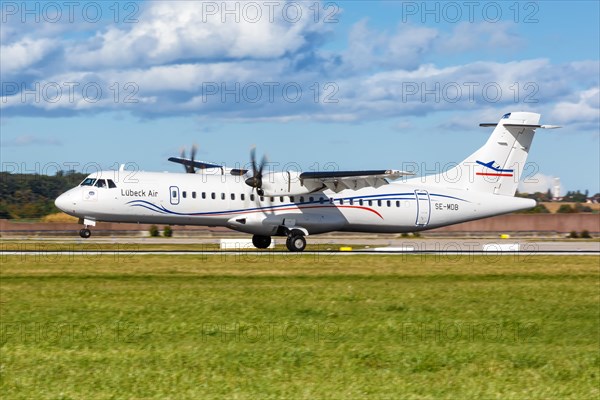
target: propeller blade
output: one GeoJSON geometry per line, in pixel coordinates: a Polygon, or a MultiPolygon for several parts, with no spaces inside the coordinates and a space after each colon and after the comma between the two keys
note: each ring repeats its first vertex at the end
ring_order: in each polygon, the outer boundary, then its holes
{"type": "MultiPolygon", "coordinates": [[[[191,162],[189,165],[185,165],[186,173],[190,173],[192,174],[196,172],[193,164],[197,150],[197,148],[196,144],[194,144],[191,149],[190,158],[191,162]]],[[[186,158],[184,156],[185,152],[183,150],[182,152],[182,158],[186,158]]]]}
{"type": "Polygon", "coordinates": [[[256,148],[254,145],[251,149],[250,156],[252,168],[252,176],[244,181],[247,185],[257,189],[260,189],[262,186],[262,175],[264,167],[267,161],[266,157],[264,155],[261,161],[257,166],[256,157],[256,148]]]}
{"type": "MultiPolygon", "coordinates": [[[[183,159],[186,159],[185,150],[185,149],[183,146],[181,149],[181,153],[180,157],[183,159]]],[[[182,164],[186,173],[189,173],[189,166],[184,164],[182,164]]]]}
{"type": "Polygon", "coordinates": [[[197,148],[198,148],[196,144],[193,144],[191,151],[191,160],[194,161],[197,150],[197,148]]]}

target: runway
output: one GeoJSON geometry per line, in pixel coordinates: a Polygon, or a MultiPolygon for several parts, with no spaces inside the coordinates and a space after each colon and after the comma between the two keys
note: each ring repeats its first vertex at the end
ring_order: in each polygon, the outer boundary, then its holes
{"type": "Polygon", "coordinates": [[[267,257],[334,256],[406,256],[417,255],[454,256],[458,255],[481,256],[559,256],[600,256],[600,251],[594,250],[581,250],[577,251],[565,250],[552,250],[548,251],[528,250],[511,251],[501,250],[493,250],[487,251],[475,250],[469,251],[451,250],[371,250],[359,249],[351,251],[331,250],[307,251],[296,253],[283,250],[250,250],[246,251],[224,250],[191,251],[183,250],[114,250],[88,251],[84,250],[62,251],[54,251],[4,250],[0,251],[0,256],[4,257],[13,256],[27,257],[27,256],[52,258],[58,256],[81,256],[85,257],[110,255],[119,257],[152,255],[175,256],[233,256],[256,257],[267,257]]]}
{"type": "MultiPolygon", "coordinates": [[[[337,255],[341,256],[366,255],[378,256],[385,255],[467,255],[478,256],[518,255],[522,256],[539,255],[600,256],[600,241],[594,240],[555,240],[476,238],[405,238],[341,237],[316,237],[309,237],[309,249],[301,253],[291,253],[279,246],[275,249],[257,250],[251,245],[240,245],[234,249],[226,250],[217,250],[219,239],[213,237],[200,239],[182,238],[139,238],[99,237],[85,240],[77,238],[71,240],[44,238],[29,238],[23,241],[2,240],[0,244],[0,256],[40,256],[38,257],[113,255],[117,256],[146,255],[233,256],[260,257],[264,256],[283,257],[337,255]]],[[[285,244],[283,240],[275,239],[277,245],[285,244]]]]}

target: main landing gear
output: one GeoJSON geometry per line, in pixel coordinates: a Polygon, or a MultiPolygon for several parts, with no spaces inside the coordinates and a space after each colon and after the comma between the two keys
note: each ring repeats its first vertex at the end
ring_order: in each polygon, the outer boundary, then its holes
{"type": "Polygon", "coordinates": [[[305,250],[306,244],[306,240],[303,234],[297,231],[291,231],[286,241],[286,246],[290,252],[301,252],[305,250]]]}
{"type": "MultiPolygon", "coordinates": [[[[304,251],[306,247],[306,240],[302,231],[294,230],[289,232],[285,244],[289,251],[298,252],[304,251]]],[[[252,244],[258,249],[267,249],[271,244],[271,236],[254,235],[252,238],[252,244]]]]}
{"type": "MultiPolygon", "coordinates": [[[[286,246],[289,251],[294,252],[301,252],[305,250],[306,246],[306,240],[303,233],[299,230],[293,230],[288,233],[286,242],[286,246]]],[[[259,249],[264,249],[268,248],[271,244],[271,236],[253,235],[252,242],[255,247],[259,249]]]]}
{"type": "Polygon", "coordinates": [[[91,231],[89,229],[85,228],[84,228],[79,231],[79,233],[80,237],[86,239],[90,237],[91,235],[91,231]]]}
{"type": "Polygon", "coordinates": [[[252,239],[252,242],[255,247],[259,249],[265,249],[269,247],[271,243],[271,237],[269,236],[254,235],[252,239]]]}

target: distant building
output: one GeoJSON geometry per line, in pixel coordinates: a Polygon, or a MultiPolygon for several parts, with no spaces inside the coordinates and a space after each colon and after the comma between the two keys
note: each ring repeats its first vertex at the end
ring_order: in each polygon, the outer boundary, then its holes
{"type": "Polygon", "coordinates": [[[554,178],[553,191],[553,196],[552,200],[555,201],[562,201],[561,192],[560,178],[556,177],[554,178]]]}

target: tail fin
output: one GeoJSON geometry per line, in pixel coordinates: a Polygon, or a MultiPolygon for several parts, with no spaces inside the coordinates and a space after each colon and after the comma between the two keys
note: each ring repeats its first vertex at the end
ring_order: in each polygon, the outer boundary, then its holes
{"type": "Polygon", "coordinates": [[[454,183],[463,189],[509,196],[514,196],[521,175],[523,171],[535,132],[536,128],[559,128],[555,126],[539,126],[540,114],[527,112],[513,112],[505,114],[497,124],[479,124],[484,127],[495,126],[494,131],[484,145],[468,157],[452,170],[447,172],[445,176],[458,176],[458,181],[454,183]]]}

